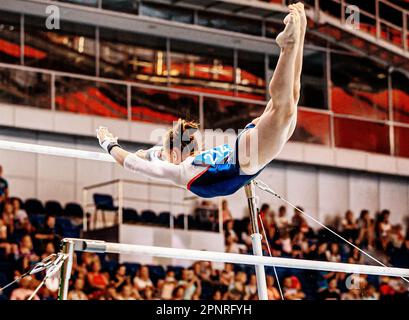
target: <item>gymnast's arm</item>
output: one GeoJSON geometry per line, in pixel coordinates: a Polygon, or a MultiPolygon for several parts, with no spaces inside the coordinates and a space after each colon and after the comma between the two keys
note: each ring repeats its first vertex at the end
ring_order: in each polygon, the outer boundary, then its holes
{"type": "Polygon", "coordinates": [[[116,161],[119,164],[128,170],[138,174],[141,174],[147,177],[156,179],[165,180],[180,185],[181,183],[181,166],[172,164],[164,161],[149,161],[125,150],[118,144],[117,139],[109,132],[107,128],[101,127],[97,130],[97,136],[99,140],[101,147],[111,155],[116,161]]]}

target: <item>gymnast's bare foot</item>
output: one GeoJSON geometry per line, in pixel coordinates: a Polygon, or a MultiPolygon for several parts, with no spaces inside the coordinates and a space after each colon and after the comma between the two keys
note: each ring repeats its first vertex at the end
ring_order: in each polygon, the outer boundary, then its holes
{"type": "Polygon", "coordinates": [[[293,8],[293,9],[297,10],[298,13],[300,18],[300,26],[301,36],[302,38],[305,34],[307,26],[307,19],[304,7],[304,4],[300,2],[298,2],[298,3],[290,5],[289,4],[289,8],[293,8]]]}
{"type": "Polygon", "coordinates": [[[278,45],[279,45],[281,49],[298,47],[298,44],[300,40],[300,16],[298,10],[293,6],[289,6],[290,12],[284,19],[285,29],[277,36],[276,41],[278,45]]]}

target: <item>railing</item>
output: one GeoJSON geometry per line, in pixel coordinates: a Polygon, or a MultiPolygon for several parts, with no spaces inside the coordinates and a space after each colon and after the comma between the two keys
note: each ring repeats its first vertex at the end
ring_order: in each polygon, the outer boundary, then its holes
{"type": "MultiPolygon", "coordinates": [[[[20,96],[25,96],[24,101],[12,102],[3,97],[2,101],[9,104],[23,105],[45,109],[98,115],[108,117],[115,117],[130,121],[145,121],[169,125],[172,121],[167,118],[163,119],[159,118],[166,112],[166,102],[160,101],[160,109],[155,109],[155,113],[147,119],[137,117],[132,113],[136,110],[132,105],[132,98],[146,92],[154,91],[162,95],[178,94],[182,97],[195,97],[194,102],[188,111],[196,119],[200,119],[201,127],[205,129],[228,129],[217,126],[224,121],[231,129],[240,129],[247,122],[261,114],[265,106],[266,101],[253,100],[237,97],[226,96],[221,94],[206,93],[155,85],[83,75],[2,63],[0,63],[0,69],[4,69],[0,74],[0,83],[10,81],[10,72],[22,72],[17,76],[21,85],[26,76],[29,80],[47,78],[48,80],[40,84],[42,91],[47,90],[46,97],[36,96],[33,88],[33,84],[29,82],[20,96]],[[124,88],[127,93],[124,97],[115,93],[115,97],[123,97],[123,112],[114,114],[101,114],[99,109],[82,110],[78,108],[87,108],[83,101],[70,101],[77,110],[61,109],[56,100],[58,96],[58,86],[62,85],[56,81],[61,78],[88,81],[93,84],[97,83],[101,88],[105,87],[114,90],[119,87],[124,88]],[[240,112],[230,113],[231,117],[220,116],[225,110],[240,110],[240,112]],[[211,102],[215,104],[209,110],[205,102],[211,102]],[[39,105],[40,101],[45,101],[43,105],[39,105]],[[140,91],[133,92],[136,88],[140,91]],[[44,89],[44,85],[49,87],[44,89]]],[[[329,110],[322,110],[300,106],[298,111],[302,114],[317,115],[321,119],[316,119],[321,125],[323,120],[329,122],[328,128],[321,132],[329,137],[325,142],[313,142],[335,147],[348,147],[350,146],[336,145],[334,120],[341,118],[355,120],[363,122],[382,124],[391,128],[398,127],[409,128],[409,123],[398,122],[391,117],[383,119],[371,119],[362,115],[344,114],[333,109],[330,104],[329,110]]],[[[297,128],[302,128],[301,132],[306,130],[313,129],[310,133],[314,137],[317,126],[308,119],[303,120],[303,117],[299,117],[297,128]]],[[[178,105],[169,111],[169,115],[175,117],[179,115],[178,105]]],[[[393,136],[391,135],[390,151],[386,153],[394,155],[393,150],[395,150],[393,136]]],[[[3,83],[2,86],[8,93],[8,89],[16,89],[13,82],[7,88],[7,83],[3,83]]],[[[294,140],[300,142],[311,142],[311,137],[305,139],[301,136],[294,140]]],[[[151,96],[147,96],[141,103],[151,103],[151,96]]],[[[389,104],[389,113],[393,114],[394,106],[389,104]]],[[[83,94],[84,86],[79,86],[77,90],[83,94]]],[[[329,93],[327,98],[331,101],[330,91],[334,89],[329,85],[329,93]]],[[[393,95],[391,86],[388,90],[388,97],[393,95]]],[[[180,117],[188,116],[186,109],[180,117]]],[[[67,85],[68,90],[72,90],[72,85],[67,85]]],[[[110,103],[105,108],[111,108],[110,103]]],[[[361,150],[371,151],[365,148],[361,150]]]]}
{"type": "MultiPolygon", "coordinates": [[[[408,44],[409,40],[408,35],[408,25],[409,11],[390,2],[385,0],[374,0],[375,8],[374,12],[370,12],[359,7],[360,21],[359,29],[374,36],[377,39],[382,39],[386,40],[391,44],[401,47],[406,53],[408,50],[408,44]],[[384,10],[394,11],[397,15],[401,15],[401,19],[402,23],[400,25],[392,22],[387,19],[384,10]],[[362,23],[362,20],[374,22],[372,23],[362,23]],[[398,34],[399,39],[395,39],[398,34]]],[[[345,0],[315,0],[314,1],[314,8],[319,20],[319,13],[323,6],[324,1],[327,7],[331,3],[339,6],[339,15],[335,16],[344,24],[347,22],[348,16],[347,7],[355,5],[345,0]]],[[[333,12],[329,13],[334,16],[333,12]]]]}
{"type": "MultiPolygon", "coordinates": [[[[96,215],[96,210],[95,203],[91,200],[94,193],[102,193],[111,195],[117,208],[118,208],[115,219],[120,227],[124,223],[124,208],[131,208],[137,210],[151,210],[160,207],[160,211],[166,210],[170,213],[169,228],[175,229],[175,214],[184,214],[183,229],[189,231],[188,216],[198,207],[197,202],[198,198],[184,189],[171,184],[153,182],[147,181],[119,179],[114,180],[83,187],[83,206],[84,210],[83,223],[83,228],[85,232],[93,229],[98,229],[98,225],[90,222],[92,214],[96,215]],[[155,197],[159,190],[167,189],[173,195],[169,197],[155,197]],[[147,193],[145,197],[141,196],[141,191],[134,188],[142,188],[147,193]],[[139,196],[130,196],[138,191],[139,196]],[[175,197],[181,199],[180,201],[174,201],[175,197]],[[175,212],[175,209],[180,209],[184,209],[175,212]],[[132,186],[135,190],[131,192],[132,186]],[[166,198],[170,200],[161,200],[166,198]]],[[[223,232],[223,224],[221,212],[221,199],[217,197],[218,221],[218,231],[223,232]]]]}

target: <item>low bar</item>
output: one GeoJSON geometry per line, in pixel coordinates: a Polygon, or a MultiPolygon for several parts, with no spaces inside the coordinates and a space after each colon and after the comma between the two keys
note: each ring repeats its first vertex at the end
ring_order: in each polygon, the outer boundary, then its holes
{"type": "Polygon", "coordinates": [[[297,259],[249,255],[197,250],[138,245],[124,244],[101,241],[69,238],[62,241],[71,241],[74,245],[74,251],[79,251],[103,253],[130,254],[168,258],[206,261],[230,263],[240,264],[273,266],[277,267],[312,270],[336,272],[398,277],[409,277],[409,269],[377,266],[329,262],[297,259]]]}

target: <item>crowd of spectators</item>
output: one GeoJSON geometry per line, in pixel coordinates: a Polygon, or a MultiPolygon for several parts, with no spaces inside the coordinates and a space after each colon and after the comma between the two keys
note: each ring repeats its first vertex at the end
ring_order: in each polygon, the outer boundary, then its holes
{"type": "MultiPolygon", "coordinates": [[[[215,268],[211,262],[195,262],[188,268],[170,266],[166,267],[134,264],[119,264],[110,256],[91,253],[83,253],[75,256],[69,298],[73,300],[134,300],[147,299],[192,300],[204,299],[217,300],[257,300],[257,285],[253,267],[227,264],[221,269],[215,268]]],[[[59,243],[63,235],[54,214],[47,214],[41,223],[34,223],[24,210],[19,199],[9,197],[7,181],[2,176],[2,171],[0,166],[0,267],[0,287],[18,277],[28,270],[37,262],[58,250],[59,243]]],[[[266,268],[269,300],[281,300],[281,292],[286,300],[315,299],[358,300],[390,299],[409,299],[408,285],[400,279],[329,272],[315,272],[277,268],[278,283],[273,269],[266,268]]],[[[266,237],[264,244],[265,255],[307,259],[323,261],[355,263],[370,263],[361,253],[324,230],[314,230],[297,209],[290,217],[286,207],[282,206],[276,212],[267,204],[263,204],[260,210],[261,221],[260,230],[265,229],[266,237]]],[[[409,238],[406,226],[389,223],[390,213],[387,209],[373,215],[367,210],[362,210],[358,218],[349,210],[331,226],[344,237],[388,265],[409,268],[409,238]]],[[[226,200],[222,206],[226,252],[251,254],[251,225],[249,219],[234,220],[226,200]]],[[[41,274],[24,277],[14,286],[0,293],[0,299],[25,300],[41,282],[41,274]]],[[[34,299],[56,299],[58,290],[58,274],[48,280],[41,290],[35,295],[34,299]]]]}

